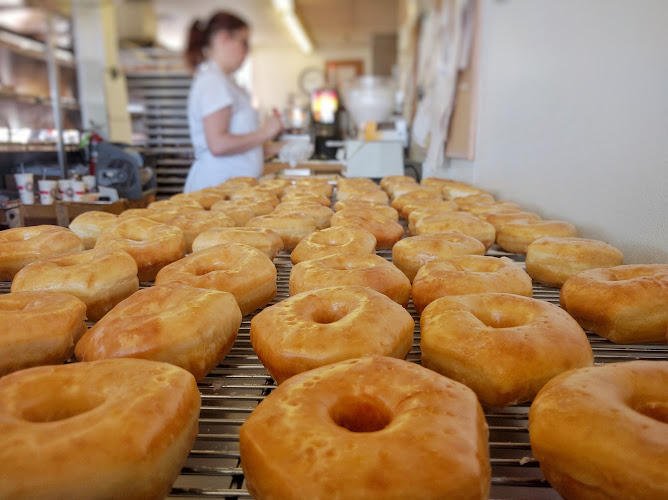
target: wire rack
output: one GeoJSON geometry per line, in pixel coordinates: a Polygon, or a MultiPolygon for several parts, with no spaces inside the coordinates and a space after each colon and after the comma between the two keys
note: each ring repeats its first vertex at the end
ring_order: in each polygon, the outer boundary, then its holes
{"type": "MultiPolygon", "coordinates": [[[[172,490],[170,498],[206,498],[243,499],[252,498],[246,489],[240,459],[238,436],[240,427],[253,410],[277,386],[255,355],[250,342],[250,322],[254,314],[244,317],[236,340],[229,354],[199,385],[202,398],[198,437],[172,490]]],[[[529,444],[528,425],[529,404],[520,404],[503,409],[485,412],[489,428],[490,459],[492,468],[491,499],[560,499],[559,495],[546,482],[533,455],[529,444]]],[[[589,332],[588,336],[598,364],[641,359],[653,360],[668,359],[668,345],[616,345],[589,332]]],[[[277,271],[277,296],[270,305],[287,298],[289,277],[292,266],[287,253],[280,253],[275,260],[277,271]]],[[[416,321],[413,346],[407,358],[411,362],[420,363],[420,335],[419,316],[410,302],[408,310],[416,321]]],[[[559,290],[534,283],[533,297],[559,305],[559,290]]],[[[492,248],[487,255],[509,257],[524,266],[524,256],[502,252],[497,248],[492,248]]],[[[0,294],[9,293],[10,283],[0,283],[0,294]]],[[[380,255],[391,261],[391,251],[380,251],[380,255]]],[[[142,287],[152,286],[146,282],[142,287]]]]}

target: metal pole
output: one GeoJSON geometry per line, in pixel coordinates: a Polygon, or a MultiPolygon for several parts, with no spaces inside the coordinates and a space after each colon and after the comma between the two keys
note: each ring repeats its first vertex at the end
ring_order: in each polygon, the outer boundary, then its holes
{"type": "Polygon", "coordinates": [[[62,116],[60,98],[60,84],[58,64],[55,55],[54,14],[49,14],[46,44],[46,53],[49,83],[54,122],[57,133],[57,144],[58,162],[62,179],[66,177],[66,158],[63,139],[63,135],[62,116]]]}

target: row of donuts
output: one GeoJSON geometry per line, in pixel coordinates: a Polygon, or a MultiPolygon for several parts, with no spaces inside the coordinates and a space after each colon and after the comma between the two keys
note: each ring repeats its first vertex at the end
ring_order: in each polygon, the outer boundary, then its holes
{"type": "MultiPolygon", "coordinates": [[[[161,205],[139,213],[116,216],[99,213],[87,214],[71,226],[89,239],[86,244],[71,230],[48,226],[0,232],[0,263],[4,280],[13,280],[11,293],[0,296],[0,376],[0,486],[6,498],[99,497],[128,498],[162,498],[168,493],[197,436],[200,398],[195,379],[201,379],[228,353],[239,329],[241,314],[262,306],[276,295],[276,270],[270,259],[284,246],[280,237],[272,231],[232,227],[234,241],[253,242],[263,250],[235,242],[202,250],[198,259],[180,259],[184,233],[192,229],[187,223],[182,230],[138,215],[165,218],[175,208],[161,205]],[[200,271],[209,257],[235,268],[223,286],[200,271]],[[144,269],[144,280],[155,274],[158,286],[138,291],[138,269],[144,269]],[[53,367],[36,365],[64,363],[74,352],[84,362],[53,367]],[[85,317],[98,322],[87,331],[85,317]],[[255,277],[259,272],[263,281],[259,291],[255,277]],[[215,288],[231,289],[237,296],[215,288]],[[228,279],[236,272],[236,281],[228,279]]],[[[175,212],[196,212],[179,207],[175,212]]]]}
{"type": "MultiPolygon", "coordinates": [[[[446,281],[452,274],[436,271],[443,267],[432,262],[452,257],[450,243],[447,250],[438,248],[445,232],[456,231],[479,240],[487,250],[494,241],[509,252],[526,253],[526,271],[533,279],[548,286],[562,287],[560,303],[582,326],[614,342],[623,344],[653,342],[665,343],[668,339],[668,266],[664,264],[624,265],[622,253],[610,244],[596,240],[577,238],[575,227],[562,221],[544,221],[536,214],[522,211],[515,202],[495,201],[490,193],[458,181],[428,178],[418,184],[412,177],[394,176],[381,180],[381,186],[388,194],[392,204],[408,222],[409,232],[415,235],[399,241],[393,248],[393,261],[413,280],[424,266],[420,276],[414,286],[414,301],[419,311],[425,306],[419,297],[425,281],[447,290],[446,281]]],[[[462,253],[485,254],[479,246],[462,253]]],[[[471,265],[484,259],[464,259],[471,265]]]]}
{"type": "MultiPolygon", "coordinates": [[[[531,295],[531,279],[513,261],[477,255],[450,258],[479,262],[476,271],[465,273],[459,287],[452,277],[434,278],[436,284],[444,283],[451,289],[424,309],[421,319],[422,365],[448,377],[444,380],[402,360],[411,348],[412,326],[410,315],[387,299],[407,304],[406,293],[397,295],[379,270],[393,267],[391,263],[374,263],[369,255],[337,254],[308,260],[300,259],[290,274],[290,298],[263,310],[251,321],[251,340],[256,354],[280,385],[251,415],[240,431],[242,464],[249,489],[256,498],[268,498],[291,483],[316,498],[346,479],[347,489],[374,497],[409,497],[416,490],[406,491],[399,465],[385,455],[381,470],[375,456],[396,441],[404,443],[397,456],[418,458],[414,466],[429,478],[422,492],[429,498],[458,497],[485,498],[490,490],[486,424],[480,422],[478,405],[465,402],[467,385],[485,406],[496,407],[535,399],[531,412],[531,445],[550,483],[568,498],[586,498],[599,493],[620,499],[639,492],[642,498],[662,498],[668,485],[665,469],[655,464],[665,461],[665,443],[644,450],[632,444],[651,427],[651,433],[665,434],[665,424],[655,419],[654,405],[636,402],[663,398],[668,376],[666,363],[632,362],[591,369],[594,355],[581,327],[564,310],[545,302],[506,293],[489,293],[492,280],[482,284],[470,276],[488,279],[496,273],[489,269],[481,273],[481,263],[487,260],[505,264],[508,275],[500,286],[514,287],[520,295],[531,295]],[[447,414],[462,419],[455,424],[436,416],[419,421],[399,404],[414,391],[407,382],[411,377],[420,382],[420,393],[432,395],[438,385],[448,380],[447,414]],[[424,433],[452,438],[442,449],[450,450],[436,458],[431,446],[428,460],[424,459],[424,433]],[[582,451],[579,428],[594,415],[601,430],[588,436],[593,445],[582,451]],[[371,433],[364,441],[365,453],[356,452],[358,443],[339,429],[371,433]],[[606,445],[610,428],[622,427],[617,444],[606,445]],[[328,479],[313,481],[312,462],[327,472],[328,479]],[[611,412],[626,415],[609,425],[602,423],[611,412]],[[304,456],[315,457],[308,467],[298,466],[304,456]],[[635,462],[626,459],[628,446],[633,446],[635,462]],[[649,472],[653,480],[638,480],[639,473],[649,472]],[[371,353],[400,359],[368,358],[371,353]],[[359,463],[369,464],[369,471],[359,472],[359,463]],[[366,381],[347,389],[355,378],[366,381]],[[363,481],[367,477],[383,477],[383,481],[363,481]],[[386,299],[368,289],[384,290],[386,299]],[[626,398],[633,393],[634,402],[630,407],[626,398]],[[411,420],[411,426],[397,424],[411,420]],[[298,419],[296,412],[307,413],[298,419]]],[[[334,246],[336,227],[313,234],[300,242],[334,246]]],[[[435,415],[437,403],[422,403],[426,415],[435,415]]],[[[446,259],[433,265],[453,265],[446,259]]]]}
{"type": "MultiPolygon", "coordinates": [[[[335,325],[344,318],[342,317],[338,317],[341,313],[341,309],[339,307],[338,312],[332,313],[333,315],[326,314],[314,319],[319,319],[319,321],[315,321],[316,323],[324,325],[328,325],[332,324],[335,325]]],[[[247,468],[250,467],[253,462],[248,452],[244,452],[243,450],[248,449],[248,445],[247,447],[249,433],[246,432],[241,434],[246,437],[242,439],[242,453],[246,457],[243,459],[244,467],[245,472],[247,468]],[[246,443],[246,445],[243,444],[246,443]]],[[[340,298],[338,302],[336,300],[332,301],[329,297],[325,299],[322,299],[318,301],[313,296],[309,296],[309,300],[304,300],[303,303],[311,303],[318,304],[316,303],[325,304],[329,304],[333,302],[335,304],[339,303],[341,300],[340,298]]],[[[389,311],[389,307],[387,304],[383,307],[376,299],[375,306],[373,309],[381,311],[389,311]]],[[[339,291],[339,296],[349,296],[356,297],[353,293],[349,293],[356,291],[347,289],[343,291],[339,291]]],[[[360,323],[364,328],[360,331],[367,331],[367,337],[371,337],[371,333],[368,333],[369,327],[369,323],[363,322],[360,323]]],[[[393,320],[386,324],[384,324],[387,328],[386,328],[389,332],[389,326],[395,323],[402,324],[401,320],[397,319],[397,321],[393,320]]],[[[339,416],[341,417],[336,419],[340,421],[341,419],[346,420],[345,415],[346,415],[345,408],[338,408],[337,406],[338,410],[337,411],[343,412],[343,416],[339,416]]],[[[267,436],[264,436],[262,442],[262,451],[267,447],[267,436]]],[[[353,319],[357,315],[349,313],[349,314],[343,316],[349,319],[353,319]]],[[[278,323],[283,324],[289,324],[293,321],[289,319],[286,322],[284,317],[282,321],[278,323]]],[[[285,309],[288,309],[288,306],[291,306],[291,303],[288,303],[288,301],[284,301],[285,309]]],[[[401,307],[396,310],[397,313],[400,309],[404,314],[404,318],[407,314],[401,307]]],[[[485,482],[483,477],[483,481],[481,482],[482,486],[478,486],[479,489],[484,487],[485,482]]],[[[383,297],[381,298],[386,301],[386,302],[394,306],[394,304],[383,297]]],[[[256,346],[258,341],[254,342],[254,346],[256,350],[260,350],[260,348],[256,346]]],[[[253,474],[249,469],[248,473],[249,477],[253,477],[253,474]]],[[[362,289],[367,295],[371,293],[366,290],[368,289],[362,289]]],[[[371,322],[372,325],[379,320],[377,318],[371,322]]],[[[257,336],[252,333],[252,338],[255,338],[257,341],[257,336]]],[[[411,336],[412,334],[412,318],[410,321],[411,325],[411,336]]],[[[268,408],[268,406],[263,404],[262,408],[268,408]]],[[[313,314],[322,314],[322,311],[321,311],[313,314]]],[[[484,466],[479,469],[484,472],[484,466]]],[[[204,271],[204,268],[200,268],[200,272],[204,271]]],[[[406,334],[403,334],[402,338],[406,338],[406,334]]],[[[489,453],[488,452],[485,445],[485,453],[489,453]]],[[[391,318],[395,318],[391,315],[387,315],[391,318]]],[[[400,349],[405,349],[405,347],[401,346],[400,349]]],[[[313,236],[317,235],[319,233],[315,233],[313,236]]],[[[402,322],[408,324],[405,320],[402,322]]],[[[401,355],[397,355],[397,357],[402,357],[401,355]]],[[[362,364],[367,364],[367,362],[363,362],[362,364]]],[[[254,418],[253,422],[256,422],[256,419],[254,418]]],[[[489,466],[487,462],[487,471],[489,466]]],[[[489,483],[489,479],[487,479],[487,484],[489,483]]],[[[379,362],[375,364],[383,364],[379,362]]],[[[276,378],[280,380],[280,376],[276,378]]],[[[474,408],[474,406],[470,406],[470,408],[474,408]]],[[[322,234],[326,231],[321,231],[322,234]]],[[[256,327],[256,332],[259,331],[256,327]]],[[[410,349],[410,344],[407,348],[410,349]]],[[[266,357],[263,361],[264,362],[266,361],[266,357]]],[[[256,480],[255,483],[256,483],[260,480],[256,480]]],[[[358,321],[352,323],[359,323],[358,321]]],[[[272,308],[265,310],[268,311],[272,308]]],[[[296,269],[299,266],[295,266],[296,269]]],[[[409,291],[410,289],[410,283],[409,285],[409,291]]],[[[294,297],[295,301],[297,297],[294,297]]],[[[406,303],[408,300],[406,297],[406,303]]],[[[408,315],[409,319],[410,319],[410,315],[408,315]]],[[[273,328],[269,329],[273,331],[273,328]]],[[[428,468],[424,470],[430,470],[428,468]]],[[[380,496],[384,496],[381,493],[380,496]]],[[[262,498],[259,495],[258,498],[262,498]]],[[[203,274],[208,274],[207,272],[203,274]]],[[[466,428],[469,429],[470,426],[466,428]]],[[[193,256],[195,255],[197,254],[193,254],[193,256]]],[[[258,324],[260,323],[262,322],[258,322],[258,324]]],[[[405,357],[405,353],[403,356],[405,357]]],[[[405,346],[405,339],[404,344],[405,346]]],[[[486,429],[485,434],[486,436],[486,429]]],[[[378,297],[375,298],[378,299],[378,297]]],[[[252,326],[253,329],[253,323],[252,326]]],[[[261,476],[264,477],[264,475],[261,476]]],[[[375,196],[377,195],[372,195],[375,196]]],[[[385,259],[380,259],[383,260],[385,259]]],[[[292,299],[287,299],[290,300],[292,299]]],[[[265,316],[266,317],[269,315],[265,316]]],[[[418,368],[420,367],[415,367],[418,368]]],[[[395,490],[398,491],[400,490],[395,490]]]]}

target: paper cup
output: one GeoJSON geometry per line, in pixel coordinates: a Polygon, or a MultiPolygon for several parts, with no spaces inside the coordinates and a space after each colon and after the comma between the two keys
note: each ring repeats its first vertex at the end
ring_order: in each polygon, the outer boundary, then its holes
{"type": "Polygon", "coordinates": [[[73,201],[80,202],[84,201],[84,196],[86,192],[86,183],[83,181],[73,181],[73,201]]]}
{"type": "Polygon", "coordinates": [[[34,188],[34,177],[32,173],[21,173],[17,174],[14,174],[15,179],[19,192],[20,198],[22,203],[26,205],[31,205],[35,203],[34,188]]]}
{"type": "Polygon", "coordinates": [[[39,191],[40,197],[40,203],[44,205],[49,205],[54,203],[56,198],[56,194],[58,190],[58,185],[57,181],[53,180],[38,180],[39,191]]]}
{"type": "Polygon", "coordinates": [[[86,184],[87,192],[92,192],[96,186],[96,177],[93,175],[84,175],[82,178],[83,182],[86,184]]]}
{"type": "Polygon", "coordinates": [[[60,199],[65,202],[73,201],[73,188],[71,179],[62,179],[58,180],[58,184],[60,196],[60,199]]]}

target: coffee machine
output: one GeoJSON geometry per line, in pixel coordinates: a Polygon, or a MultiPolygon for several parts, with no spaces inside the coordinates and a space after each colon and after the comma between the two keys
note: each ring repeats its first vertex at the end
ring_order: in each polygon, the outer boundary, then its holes
{"type": "Polygon", "coordinates": [[[314,147],[314,158],[319,159],[334,159],[342,138],[341,130],[340,117],[339,96],[336,90],[330,89],[319,89],[312,92],[310,101],[311,115],[311,123],[314,147]]]}

